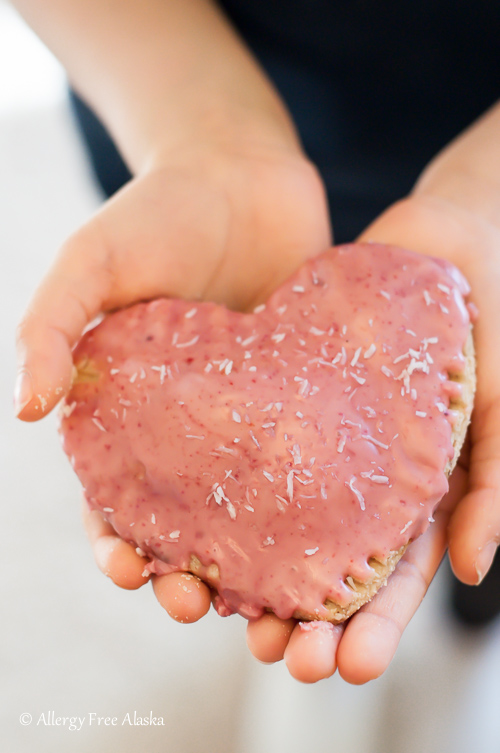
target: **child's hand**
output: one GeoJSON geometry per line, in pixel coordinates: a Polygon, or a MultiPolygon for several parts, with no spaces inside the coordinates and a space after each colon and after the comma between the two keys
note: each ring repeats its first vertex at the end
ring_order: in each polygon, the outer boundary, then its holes
{"type": "Polygon", "coordinates": [[[498,178],[500,171],[500,110],[498,106],[440,155],[424,173],[411,197],[391,207],[362,234],[360,240],[395,244],[425,254],[448,259],[463,271],[472,286],[472,298],[481,312],[474,331],[478,373],[478,384],[469,439],[450,482],[450,492],[443,500],[434,516],[436,520],[427,533],[411,545],[384,589],[348,621],[346,628],[336,627],[327,637],[303,633],[291,623],[281,623],[272,616],[248,625],[248,641],[253,654],[265,661],[275,661],[284,656],[292,674],[307,683],[330,675],[337,665],[343,678],[352,683],[363,683],[382,674],[392,659],[402,633],[420,603],[448,545],[452,567],[457,577],[465,583],[476,584],[485,576],[492,562],[500,537],[500,194],[498,178]]]}
{"type": "Polygon", "coordinates": [[[364,234],[364,239],[373,238],[379,241],[410,245],[415,251],[448,259],[464,272],[472,288],[472,300],[479,309],[479,317],[474,326],[474,340],[477,360],[478,382],[468,446],[463,452],[453,479],[461,478],[460,485],[466,495],[457,494],[449,507],[451,514],[448,531],[451,564],[456,575],[466,584],[478,584],[489,570],[500,537],[500,388],[499,384],[500,354],[500,219],[497,224],[476,212],[471,212],[426,190],[395,206],[382,215],[364,234]]]}
{"type": "Polygon", "coordinates": [[[331,241],[328,216],[322,185],[316,171],[297,150],[253,145],[246,149],[206,149],[175,156],[167,166],[163,165],[132,181],[66,242],[53,266],[37,290],[18,329],[19,379],[16,390],[17,411],[23,420],[36,420],[52,409],[70,386],[72,375],[71,350],[85,328],[98,314],[142,300],[163,296],[223,302],[230,307],[243,310],[256,305],[307,258],[326,249],[331,241]]]}
{"type": "MultiPolygon", "coordinates": [[[[297,149],[286,145],[278,147],[253,143],[247,147],[198,149],[180,154],[132,181],[67,241],[33,298],[18,329],[20,380],[16,391],[18,415],[25,421],[38,420],[49,412],[70,387],[72,376],[72,348],[92,319],[100,313],[160,295],[220,301],[236,309],[249,309],[264,299],[306,259],[321,252],[331,245],[329,218],[322,184],[316,171],[297,149]]],[[[120,539],[99,513],[84,506],[84,521],[99,567],[121,587],[134,589],[148,580],[142,576],[144,561],[131,546],[120,539]]],[[[155,591],[161,603],[174,618],[185,623],[201,618],[211,604],[208,588],[193,576],[189,578],[192,586],[186,594],[186,574],[154,578],[155,591]]]]}

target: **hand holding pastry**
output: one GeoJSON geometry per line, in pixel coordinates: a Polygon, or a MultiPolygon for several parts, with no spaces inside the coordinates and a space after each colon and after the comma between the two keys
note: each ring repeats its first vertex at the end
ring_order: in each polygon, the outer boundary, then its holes
{"type": "MultiPolygon", "coordinates": [[[[120,3],[62,3],[50,0],[41,8],[31,0],[18,0],[17,5],[65,64],[75,86],[108,126],[137,177],[67,242],[32,301],[18,332],[20,375],[16,405],[22,420],[36,420],[48,412],[69,389],[72,376],[71,350],[90,321],[99,313],[158,296],[221,301],[233,308],[248,309],[261,302],[304,261],[328,248],[331,240],[323,189],[315,170],[303,156],[289,118],[274,90],[213,3],[199,0],[191,4],[191,14],[179,0],[155,0],[129,3],[125,14],[120,3]],[[109,39],[110,25],[117,32],[109,39]]],[[[488,545],[498,541],[496,437],[496,299],[498,263],[498,113],[494,113],[437,160],[423,178],[413,197],[390,209],[365,233],[365,239],[387,242],[453,261],[468,277],[482,312],[477,331],[480,378],[470,471],[471,490],[458,505],[468,482],[464,474],[452,477],[452,491],[436,515],[436,523],[408,549],[387,586],[343,627],[306,628],[268,614],[248,626],[251,650],[265,661],[279,660],[285,652],[290,672],[306,682],[330,675],[337,665],[345,679],[360,683],[377,676],[388,666],[402,631],[421,600],[444,552],[449,511],[454,508],[450,526],[451,557],[457,574],[468,583],[485,574],[491,554],[488,545]]],[[[123,587],[139,587],[143,582],[144,559],[118,537],[96,510],[85,518],[100,567],[123,587]]],[[[155,577],[155,590],[161,602],[174,617],[187,622],[202,616],[209,604],[208,588],[193,576],[172,574],[155,577]]]]}
{"type": "Polygon", "coordinates": [[[465,274],[472,288],[472,299],[480,308],[480,315],[473,328],[478,370],[478,382],[469,441],[450,480],[450,490],[434,516],[436,521],[428,532],[410,546],[387,585],[372,601],[351,618],[342,637],[338,633],[331,636],[328,651],[323,638],[316,674],[300,661],[303,655],[292,640],[286,650],[285,628],[272,617],[272,628],[257,624],[249,626],[249,641],[254,654],[263,659],[285,655],[291,670],[303,679],[326,676],[336,667],[329,652],[335,651],[339,670],[344,679],[356,683],[365,682],[378,676],[387,668],[404,629],[421,601],[448,545],[452,568],[459,579],[471,585],[479,583],[491,566],[500,538],[499,408],[500,398],[497,375],[500,368],[500,347],[498,290],[500,285],[500,186],[498,179],[500,164],[500,109],[497,105],[441,153],[425,170],[412,195],[390,208],[363,233],[359,240],[395,244],[451,261],[465,274]]]}
{"type": "Polygon", "coordinates": [[[463,478],[459,486],[464,491],[454,497],[448,532],[451,564],[457,577],[465,583],[476,584],[487,574],[500,539],[500,507],[498,502],[500,443],[499,427],[500,403],[497,370],[500,366],[500,344],[498,291],[500,283],[500,184],[498,180],[500,165],[500,105],[497,105],[441,153],[426,169],[409,198],[391,208],[366,230],[362,238],[383,242],[404,244],[421,253],[439,256],[456,264],[466,276],[472,288],[472,298],[481,311],[474,328],[474,337],[478,367],[478,383],[468,451],[463,454],[456,475],[463,478]]]}
{"type": "MultiPolygon", "coordinates": [[[[199,575],[214,591],[214,606],[222,615],[237,611],[251,620],[253,639],[280,625],[262,616],[265,610],[273,612],[289,628],[290,618],[342,622],[369,600],[386,581],[407,545],[433,523],[433,514],[447,487],[445,474],[451,471],[465,435],[475,383],[468,314],[463,299],[469,288],[456,268],[400,249],[372,244],[334,248],[306,263],[263,304],[250,314],[234,313],[210,303],[159,300],[117,312],[83,337],[74,354],[78,377],[63,407],[62,430],[64,445],[92,507],[102,512],[117,532],[143,555],[144,573],[171,574],[179,570],[199,575]]],[[[342,630],[313,622],[299,625],[287,653],[292,673],[311,678],[318,669],[311,648],[328,645],[342,630]],[[293,665],[297,645],[302,668],[293,665]]],[[[178,595],[172,599],[173,616],[182,619],[178,595]]],[[[161,591],[168,609],[168,591],[161,591]]]]}

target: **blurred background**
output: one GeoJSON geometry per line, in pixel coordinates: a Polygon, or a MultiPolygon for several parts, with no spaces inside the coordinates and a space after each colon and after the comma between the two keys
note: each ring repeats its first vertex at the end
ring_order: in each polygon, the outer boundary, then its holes
{"type": "Polygon", "coordinates": [[[0,648],[0,727],[4,751],[20,753],[106,752],[146,750],[150,753],[294,753],[306,748],[325,753],[338,749],[350,753],[500,753],[500,623],[479,629],[460,627],[450,616],[447,603],[449,573],[443,568],[402,641],[399,652],[384,677],[364,687],[350,687],[337,676],[311,687],[292,681],[283,665],[263,666],[252,659],[245,646],[245,621],[236,616],[224,620],[211,613],[197,625],[181,626],[172,621],[157,604],[149,585],[137,592],[123,592],[98,572],[81,528],[79,486],[61,450],[53,415],[36,425],[23,425],[13,419],[11,392],[15,376],[14,329],[31,294],[62,241],[97,208],[102,200],[91,174],[71,116],[63,70],[8,5],[0,0],[0,226],[1,260],[0,289],[0,343],[3,367],[0,372],[0,438],[2,553],[0,648]],[[121,723],[127,713],[132,720],[136,716],[162,718],[165,726],[133,726],[121,723]],[[53,724],[56,717],[85,717],[80,731],[53,724]],[[96,717],[118,717],[117,727],[98,725],[96,717]],[[21,724],[21,715],[31,714],[31,724],[21,724]]]}

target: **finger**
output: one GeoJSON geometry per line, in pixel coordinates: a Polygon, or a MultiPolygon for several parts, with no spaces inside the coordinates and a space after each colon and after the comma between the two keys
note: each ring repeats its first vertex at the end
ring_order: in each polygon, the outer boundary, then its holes
{"type": "Polygon", "coordinates": [[[88,505],[84,499],[83,510],[83,519],[85,529],[93,549],[95,559],[99,569],[117,585],[124,589],[135,590],[148,581],[149,577],[143,575],[145,567],[146,560],[136,552],[135,548],[117,536],[109,522],[105,520],[99,511],[89,509],[88,505]]]}
{"type": "Polygon", "coordinates": [[[101,310],[103,302],[107,299],[111,283],[111,278],[106,261],[106,251],[95,231],[95,225],[91,225],[88,230],[81,231],[66,243],[61,252],[34,295],[17,330],[18,373],[14,398],[16,415],[27,421],[37,420],[50,411],[70,387],[73,369],[71,349],[85,328],[101,310]]]}
{"type": "Polygon", "coordinates": [[[438,568],[446,548],[446,527],[449,517],[447,512],[437,511],[435,515],[435,521],[424,535],[411,544],[388,581],[388,585],[380,590],[372,601],[353,616],[348,623],[337,653],[338,670],[343,679],[352,684],[362,684],[378,677],[388,668],[405,629],[422,600],[438,568]]]}
{"type": "Polygon", "coordinates": [[[304,683],[313,683],[332,676],[336,670],[337,665],[336,660],[337,651],[343,631],[343,626],[321,621],[299,622],[294,629],[290,637],[284,656],[287,667],[292,677],[304,683]]]}
{"type": "Polygon", "coordinates": [[[459,503],[450,520],[449,533],[450,561],[455,574],[465,583],[473,585],[481,582],[491,566],[500,538],[500,400],[494,398],[483,411],[481,404],[476,410],[473,427],[469,477],[469,491],[459,503]]]}
{"type": "Polygon", "coordinates": [[[285,620],[281,620],[274,614],[268,613],[257,619],[248,621],[247,632],[247,644],[252,654],[260,661],[264,663],[273,663],[282,660],[284,656],[285,650],[296,622],[294,619],[285,620]]]}
{"type": "Polygon", "coordinates": [[[195,576],[189,573],[180,572],[166,575],[154,576],[152,580],[155,594],[159,602],[172,618],[181,623],[191,623],[197,621],[207,613],[211,604],[211,595],[209,587],[195,576]]]}

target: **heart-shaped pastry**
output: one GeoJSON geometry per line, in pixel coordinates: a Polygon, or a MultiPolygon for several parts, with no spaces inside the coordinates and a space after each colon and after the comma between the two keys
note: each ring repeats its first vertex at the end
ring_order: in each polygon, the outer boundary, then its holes
{"type": "Polygon", "coordinates": [[[237,313],[215,304],[160,299],[111,314],[84,336],[73,354],[79,375],[62,409],[61,427],[64,445],[91,506],[101,511],[121,537],[137,546],[148,559],[147,570],[160,574],[178,570],[193,571],[216,590],[215,606],[221,615],[236,612],[253,619],[269,609],[279,616],[341,621],[370,599],[391,573],[409,541],[423,533],[432,521],[432,513],[447,490],[447,477],[459,453],[472,407],[474,372],[470,318],[464,300],[470,289],[453,265],[392,247],[368,244],[340,246],[309,261],[252,314],[237,313]]]}

